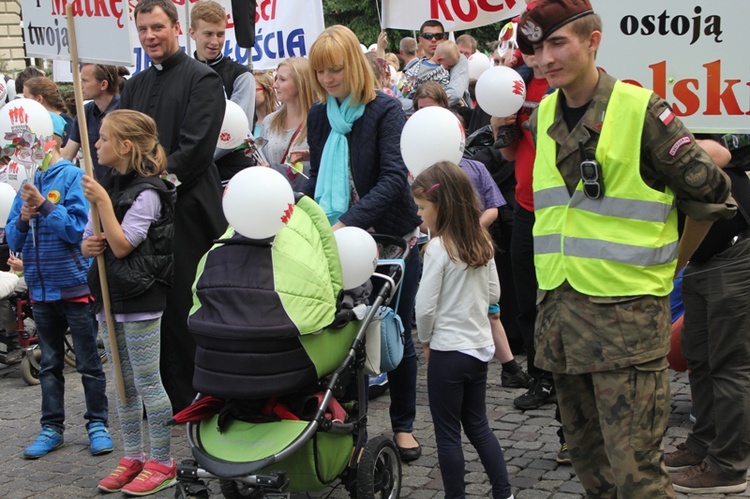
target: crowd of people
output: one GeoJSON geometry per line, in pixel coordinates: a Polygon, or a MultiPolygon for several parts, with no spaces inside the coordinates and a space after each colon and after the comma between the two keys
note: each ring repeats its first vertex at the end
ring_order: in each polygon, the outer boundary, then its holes
{"type": "Polygon", "coordinates": [[[479,455],[496,499],[513,498],[502,450],[488,423],[485,402],[488,362],[495,358],[502,364],[501,386],[528,390],[512,402],[523,412],[554,402],[560,425],[558,463],[572,465],[588,497],[675,497],[675,493],[733,493],[745,491],[750,454],[750,344],[748,340],[750,284],[750,148],[734,134],[695,138],[658,94],[619,81],[595,66],[603,23],[588,0],[531,0],[518,20],[518,51],[490,51],[495,62],[514,67],[526,82],[526,101],[514,116],[489,116],[474,99],[468,59],[485,56],[470,34],[451,42],[439,20],[425,20],[416,36],[400,39],[398,54],[388,52],[385,31],[367,54],[350,28],[332,25],[316,38],[307,58],[287,58],[272,72],[253,72],[223,54],[227,14],[214,0],[201,0],[192,7],[189,34],[197,46],[192,58],[180,49],[178,14],[171,0],[140,0],[133,13],[140,43],[153,65],[125,81],[125,68],[84,63],[81,78],[93,176],[75,164],[82,146],[81,125],[70,116],[56,84],[33,66],[16,75],[14,95],[36,100],[50,112],[55,142],[46,153],[48,166],[23,184],[12,206],[4,234],[10,250],[21,254],[41,347],[41,432],[22,455],[34,460],[64,446],[63,338],[69,328],[86,397],[86,424],[92,455],[112,453],[105,373],[96,350],[97,323],[109,357],[119,357],[123,381],[116,409],[125,447],[115,469],[98,483],[101,491],[143,496],[176,484],[176,465],[171,456],[169,418],[192,403],[195,342],[186,328],[198,261],[228,227],[221,206],[222,186],[246,167],[270,167],[283,174],[294,190],[316,199],[335,231],[348,225],[403,239],[415,250],[421,233],[431,235],[421,251],[408,252],[397,313],[404,326],[404,356],[398,367],[388,373],[391,429],[401,462],[416,461],[423,451],[415,433],[418,366],[413,323],[427,363],[427,386],[445,498],[461,498],[465,492],[462,429],[479,455]],[[409,115],[432,105],[452,110],[475,141],[458,164],[439,162],[411,179],[400,152],[401,134],[409,115]],[[670,294],[676,274],[683,270],[684,325],[680,344],[688,367],[696,421],[684,444],[665,456],[663,442],[669,411],[670,294]],[[264,162],[238,151],[216,148],[227,98],[244,109],[264,162]],[[101,254],[109,281],[112,324],[101,306],[100,267],[87,263],[101,254]],[[526,371],[516,362],[506,330],[517,331],[527,358],[526,371]],[[143,448],[142,421],[145,408],[150,448],[143,448]]]}

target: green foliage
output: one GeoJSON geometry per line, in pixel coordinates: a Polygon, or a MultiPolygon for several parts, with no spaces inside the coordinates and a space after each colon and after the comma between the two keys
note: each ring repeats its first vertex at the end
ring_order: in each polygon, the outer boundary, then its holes
{"type": "MultiPolygon", "coordinates": [[[[350,28],[357,36],[361,43],[367,46],[377,41],[377,37],[380,31],[380,23],[379,16],[382,7],[381,0],[323,0],[323,8],[326,27],[340,23],[350,28]]],[[[472,35],[478,42],[478,49],[486,52],[490,43],[496,41],[504,22],[454,33],[458,36],[465,33],[472,35]]],[[[417,35],[411,31],[387,29],[389,44],[386,51],[398,53],[398,44],[402,37],[417,35]]]]}
{"type": "Polygon", "coordinates": [[[72,117],[76,117],[76,108],[74,87],[72,83],[68,83],[58,82],[57,85],[61,93],[61,95],[68,109],[68,114],[72,117]]]}
{"type": "Polygon", "coordinates": [[[380,24],[378,16],[379,5],[375,3],[381,0],[324,0],[323,5],[324,15],[326,26],[330,26],[338,24],[344,25],[350,28],[357,36],[360,42],[368,46],[377,41],[377,37],[380,31],[380,24]]]}

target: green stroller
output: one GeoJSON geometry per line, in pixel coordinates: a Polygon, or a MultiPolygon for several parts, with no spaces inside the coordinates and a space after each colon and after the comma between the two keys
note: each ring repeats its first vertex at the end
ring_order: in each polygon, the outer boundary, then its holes
{"type": "Polygon", "coordinates": [[[208,497],[205,480],[218,480],[224,498],[290,497],[291,493],[319,491],[342,484],[354,498],[399,498],[401,483],[401,467],[395,443],[383,435],[367,440],[367,416],[366,331],[381,306],[397,301],[407,245],[402,239],[376,237],[380,248],[398,256],[378,262],[376,273],[360,292],[344,291],[336,241],[324,213],[311,198],[300,196],[288,223],[273,239],[250,240],[229,229],[202,259],[193,289],[194,301],[188,323],[197,345],[193,383],[199,394],[187,422],[187,439],[194,458],[179,465],[176,498],[208,497]],[[356,394],[344,401],[344,394],[356,386],[356,394]],[[365,300],[369,306],[361,318],[365,300]]]}

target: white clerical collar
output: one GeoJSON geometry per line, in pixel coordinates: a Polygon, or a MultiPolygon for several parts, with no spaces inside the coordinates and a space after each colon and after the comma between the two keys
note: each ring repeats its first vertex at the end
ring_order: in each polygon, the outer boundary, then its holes
{"type": "Polygon", "coordinates": [[[152,66],[158,71],[162,71],[163,69],[163,68],[162,64],[152,63],[152,66]]]}

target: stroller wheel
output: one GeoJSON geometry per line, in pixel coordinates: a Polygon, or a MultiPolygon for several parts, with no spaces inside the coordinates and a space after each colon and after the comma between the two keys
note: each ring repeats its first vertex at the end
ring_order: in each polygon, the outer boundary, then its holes
{"type": "Polygon", "coordinates": [[[178,480],[177,486],[175,490],[175,499],[209,499],[208,489],[204,483],[200,480],[196,481],[183,482],[178,480]]]}
{"type": "Polygon", "coordinates": [[[262,491],[256,488],[248,486],[240,482],[229,480],[220,480],[220,489],[224,498],[229,499],[240,499],[244,498],[257,499],[264,497],[262,491]]]}
{"type": "Polygon", "coordinates": [[[401,465],[396,446],[391,439],[384,436],[379,436],[366,443],[357,470],[357,499],[395,499],[399,497],[401,484],[401,465]]]}
{"type": "Polygon", "coordinates": [[[25,353],[21,363],[22,376],[23,380],[29,385],[40,385],[39,374],[39,370],[40,368],[39,363],[41,359],[41,348],[35,348],[25,353]]]}

